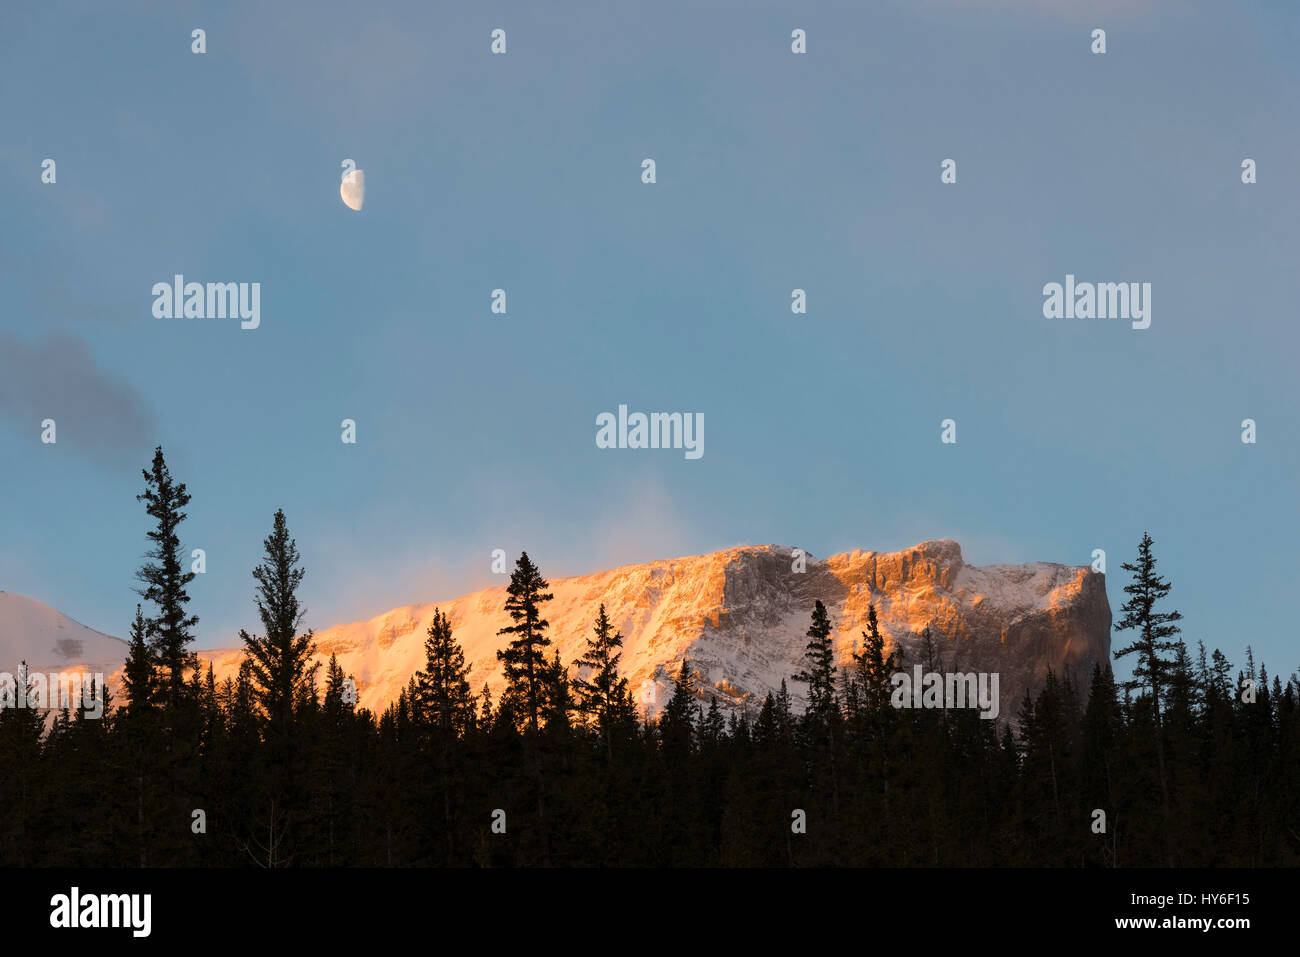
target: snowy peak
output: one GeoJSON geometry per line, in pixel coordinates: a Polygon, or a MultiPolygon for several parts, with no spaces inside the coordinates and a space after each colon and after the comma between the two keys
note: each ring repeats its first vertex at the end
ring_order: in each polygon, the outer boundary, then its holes
{"type": "Polygon", "coordinates": [[[0,671],[16,674],[22,661],[26,661],[30,672],[55,673],[71,671],[112,674],[122,667],[129,646],[121,640],[93,630],[40,602],[20,595],[0,591],[0,671]]]}
{"type": "MultiPolygon", "coordinates": [[[[889,645],[903,651],[907,667],[920,661],[918,633],[929,627],[945,670],[999,673],[1002,716],[1013,715],[1025,692],[1039,687],[1049,668],[1086,682],[1094,664],[1109,660],[1111,615],[1103,576],[1086,568],[1047,563],[977,567],[965,564],[958,543],[939,539],[894,552],[854,551],[820,560],[792,548],[773,545],[735,547],[707,554],[626,566],[582,576],[549,579],[553,600],[544,606],[553,651],[568,665],[582,655],[600,604],[624,638],[621,670],[644,710],[654,716],[671,694],[672,680],[684,658],[698,674],[701,694],[731,708],[752,708],[802,668],[811,610],[819,598],[829,610],[839,664],[846,667],[859,643],[872,604],[889,645]]],[[[424,662],[423,643],[436,607],[447,616],[472,668],[470,679],[476,693],[486,684],[498,699],[504,682],[496,655],[506,642],[497,632],[511,622],[504,610],[506,577],[501,585],[452,599],[400,607],[366,621],[337,625],[315,633],[320,660],[337,653],[342,670],[355,676],[364,706],[378,711],[394,700],[424,662]]],[[[124,642],[93,631],[32,600],[0,593],[0,655],[15,662],[24,655],[33,669],[112,662],[113,666],[90,670],[119,671],[127,650],[124,642]]],[[[241,649],[208,652],[220,681],[238,672],[241,649]]],[[[802,704],[803,685],[789,681],[795,704],[802,704]]]]}
{"type": "MultiPolygon", "coordinates": [[[[1069,668],[1085,681],[1093,665],[1109,658],[1110,612],[1103,577],[1087,568],[1045,563],[980,567],[965,565],[958,543],[940,539],[895,552],[855,551],[820,560],[777,545],[735,547],[708,554],[627,566],[583,576],[549,579],[553,600],[544,607],[554,648],[566,664],[580,656],[600,604],[624,638],[621,670],[647,713],[655,714],[670,695],[672,679],[684,657],[699,675],[702,693],[731,708],[752,707],[802,667],[811,608],[819,598],[829,608],[839,663],[847,666],[866,626],[869,605],[875,605],[882,633],[914,663],[919,659],[917,635],[928,626],[948,670],[999,672],[1003,715],[1012,713],[1026,690],[1039,686],[1050,667],[1059,673],[1069,668]]],[[[401,607],[365,622],[336,626],[316,634],[321,658],[336,653],[344,670],[355,675],[365,705],[378,709],[395,699],[412,674],[423,666],[423,641],[436,607],[447,615],[472,667],[471,682],[476,692],[486,683],[497,698],[504,684],[495,653],[505,644],[497,630],[510,623],[504,611],[505,585],[446,601],[401,607]]],[[[237,651],[217,655],[217,673],[232,673],[240,657],[237,651]]],[[[800,704],[803,686],[790,681],[792,696],[800,704]]]]}

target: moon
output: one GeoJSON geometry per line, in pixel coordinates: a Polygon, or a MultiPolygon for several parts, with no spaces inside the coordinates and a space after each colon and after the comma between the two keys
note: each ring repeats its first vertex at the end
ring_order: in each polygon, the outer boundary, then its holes
{"type": "Polygon", "coordinates": [[[354,211],[361,211],[364,202],[365,184],[364,170],[354,169],[346,174],[343,178],[340,187],[340,193],[343,203],[354,211]]]}

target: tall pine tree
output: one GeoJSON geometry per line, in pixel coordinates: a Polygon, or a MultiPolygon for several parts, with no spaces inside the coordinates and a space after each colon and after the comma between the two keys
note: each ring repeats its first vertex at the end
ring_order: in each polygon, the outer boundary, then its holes
{"type": "Polygon", "coordinates": [[[1137,634],[1131,644],[1113,653],[1116,660],[1132,655],[1138,656],[1131,679],[1122,683],[1122,687],[1130,689],[1145,689],[1149,692],[1154,721],[1158,727],[1161,720],[1161,702],[1168,685],[1173,660],[1166,654],[1175,651],[1176,643],[1173,639],[1181,630],[1175,623],[1183,617],[1178,611],[1164,612],[1156,610],[1156,604],[1168,596],[1172,585],[1156,573],[1156,558],[1152,552],[1153,541],[1148,534],[1144,534],[1135,563],[1124,563],[1122,567],[1133,574],[1133,581],[1122,589],[1130,597],[1121,608],[1122,620],[1114,626],[1116,631],[1136,630],[1137,634]]]}
{"type": "Polygon", "coordinates": [[[792,676],[794,680],[808,684],[808,710],[822,720],[826,720],[830,712],[836,709],[834,649],[830,636],[832,630],[830,620],[824,605],[819,598],[815,603],[809,628],[806,634],[809,639],[805,654],[807,664],[801,671],[792,676]]]}
{"type": "Polygon", "coordinates": [[[614,726],[631,717],[633,709],[627,690],[627,679],[620,676],[618,671],[623,637],[612,625],[602,602],[599,608],[592,635],[588,636],[585,653],[574,663],[579,667],[591,670],[588,678],[578,677],[572,682],[578,698],[578,711],[594,723],[605,745],[608,756],[612,758],[612,738],[614,726]]]}
{"type": "Polygon", "coordinates": [[[241,629],[240,636],[245,645],[255,697],[264,712],[271,733],[286,732],[292,721],[295,705],[311,687],[317,665],[310,664],[314,650],[311,631],[297,634],[305,613],[298,600],[298,590],[305,574],[294,540],[290,538],[283,510],[278,510],[274,515],[272,532],[264,541],[266,557],[252,572],[258,586],[255,600],[265,633],[253,636],[241,629]]]}
{"type": "Polygon", "coordinates": [[[128,697],[127,713],[134,718],[146,712],[152,705],[155,687],[155,673],[153,656],[148,644],[148,625],[141,612],[141,607],[138,603],[136,614],[130,630],[130,640],[123,673],[123,685],[128,697]]]}
{"type": "Polygon", "coordinates": [[[497,652],[507,682],[506,697],[515,714],[522,718],[527,728],[536,734],[539,728],[539,719],[546,705],[550,672],[544,649],[551,643],[545,632],[550,623],[541,616],[540,605],[554,597],[546,590],[550,587],[524,551],[518,560],[508,588],[505,609],[515,624],[499,629],[498,635],[514,635],[506,649],[497,652]]]}
{"type": "Polygon", "coordinates": [[[464,732],[472,722],[474,707],[468,677],[471,667],[465,663],[463,648],[455,639],[449,620],[437,608],[425,640],[426,668],[415,675],[418,703],[426,720],[443,734],[453,735],[464,732]]]}
{"type": "MultiPolygon", "coordinates": [[[[1126,690],[1145,689],[1153,726],[1163,810],[1168,825],[1170,814],[1169,791],[1165,760],[1161,702],[1168,687],[1174,662],[1167,654],[1176,650],[1175,637],[1181,630],[1175,623],[1183,616],[1177,611],[1157,611],[1156,604],[1168,596],[1172,586],[1156,572],[1156,561],[1152,549],[1153,541],[1148,533],[1144,533],[1135,563],[1124,563],[1122,567],[1133,574],[1133,581],[1123,589],[1129,597],[1121,609],[1122,619],[1115,627],[1116,631],[1134,630],[1138,633],[1130,644],[1114,653],[1115,660],[1136,654],[1132,678],[1121,684],[1126,690]]],[[[1167,844],[1169,862],[1173,867],[1174,857],[1172,847],[1167,844]]]]}
{"type": "Polygon", "coordinates": [[[197,656],[188,649],[198,617],[186,614],[186,606],[190,599],[185,587],[195,578],[195,572],[184,570],[184,555],[177,532],[179,524],[188,516],[183,510],[191,499],[184,483],[176,483],[172,478],[160,445],[155,451],[150,470],[143,471],[147,489],[136,498],[146,504],[146,511],[157,523],[147,534],[152,546],[146,554],[147,563],[137,570],[137,578],[143,586],[137,593],[157,607],[157,617],[148,618],[151,650],[159,668],[160,694],[167,707],[175,707],[186,692],[184,673],[198,665],[197,656]]]}

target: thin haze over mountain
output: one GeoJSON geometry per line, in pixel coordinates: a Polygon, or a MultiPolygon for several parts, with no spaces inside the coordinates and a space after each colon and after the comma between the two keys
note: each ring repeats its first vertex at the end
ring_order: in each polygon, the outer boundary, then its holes
{"type": "MultiPolygon", "coordinates": [[[[621,669],[645,711],[653,716],[669,698],[673,678],[684,658],[698,675],[701,694],[733,709],[754,708],[785,679],[797,707],[802,706],[804,687],[790,677],[801,670],[811,609],[819,598],[829,609],[839,667],[848,666],[865,630],[869,605],[874,605],[889,645],[902,648],[907,669],[924,662],[919,635],[929,626],[942,670],[1000,674],[1000,714],[1012,714],[1027,689],[1037,689],[1049,668],[1086,682],[1093,665],[1109,661],[1111,616],[1103,576],[1087,568],[1048,563],[978,567],[965,564],[958,543],[941,539],[891,553],[858,550],[821,560],[775,545],[737,547],[697,556],[654,561],[550,582],[554,598],[543,607],[554,649],[566,665],[579,657],[601,604],[624,639],[621,669]]],[[[395,699],[424,661],[424,637],[437,608],[447,616],[472,668],[469,680],[476,693],[486,684],[496,698],[504,686],[496,651],[506,643],[496,632],[507,623],[504,585],[448,600],[401,606],[369,620],[331,626],[314,636],[321,661],[336,653],[343,670],[355,677],[363,705],[379,711],[395,699]]],[[[30,612],[0,622],[0,653],[8,658],[40,648],[70,648],[78,640],[89,658],[121,662],[126,644],[85,628],[72,635],[73,622],[35,602],[11,596],[10,608],[44,608],[45,617],[30,612]]],[[[243,649],[206,651],[219,680],[237,673],[243,649]]]]}

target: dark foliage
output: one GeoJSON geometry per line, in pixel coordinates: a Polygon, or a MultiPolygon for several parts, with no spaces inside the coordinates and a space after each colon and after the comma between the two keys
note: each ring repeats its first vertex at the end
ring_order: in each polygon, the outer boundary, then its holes
{"type": "Polygon", "coordinates": [[[1136,632],[1134,681],[1119,687],[1106,666],[1086,675],[1048,674],[1040,691],[1000,724],[971,710],[894,709],[890,702],[890,674],[909,666],[879,633],[874,612],[848,666],[835,668],[829,618],[820,601],[812,608],[805,668],[792,677],[807,687],[812,706],[798,715],[785,686],[751,708],[716,693],[689,660],[678,663],[672,694],[647,724],[617,667],[622,638],[600,607],[583,657],[567,666],[552,654],[540,606],[551,597],[538,568],[523,554],[511,581],[502,656],[509,682],[499,702],[471,691],[470,672],[449,620],[439,611],[426,635],[426,665],[382,715],[367,710],[333,656],[318,689],[296,594],[303,572],[279,512],[255,577],[261,630],[238,677],[219,683],[191,657],[177,526],[189,497],[169,477],[159,451],[150,478],[150,514],[158,522],[144,594],[157,616],[136,615],[123,695],[102,717],[0,708],[0,865],[9,866],[1006,866],[1296,866],[1300,858],[1300,679],[1281,681],[1252,660],[1238,676],[1221,651],[1191,653],[1177,636],[1176,613],[1157,609],[1170,587],[1155,575],[1150,539],[1144,537],[1120,628],[1136,632]]]}

